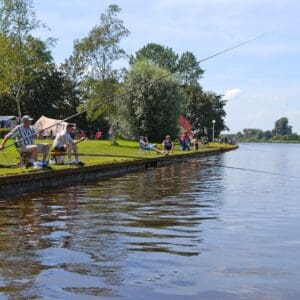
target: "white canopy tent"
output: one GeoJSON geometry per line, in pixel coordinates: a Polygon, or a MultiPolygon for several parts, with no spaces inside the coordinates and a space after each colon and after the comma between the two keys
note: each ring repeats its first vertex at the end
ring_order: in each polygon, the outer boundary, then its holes
{"type": "MultiPolygon", "coordinates": [[[[33,126],[34,126],[37,132],[39,132],[44,129],[46,129],[44,131],[39,134],[37,134],[41,137],[54,137],[58,134],[57,133],[66,128],[67,124],[71,124],[69,123],[61,120],[49,118],[45,116],[42,115],[35,123],[33,126]]],[[[72,123],[74,126],[76,126],[76,124],[72,123]]]]}

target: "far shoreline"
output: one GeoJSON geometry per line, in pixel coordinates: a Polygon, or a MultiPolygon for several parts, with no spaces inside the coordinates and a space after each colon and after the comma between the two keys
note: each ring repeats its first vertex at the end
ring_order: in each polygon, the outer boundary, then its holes
{"type": "Polygon", "coordinates": [[[245,144],[243,143],[252,144],[256,144],[254,143],[263,144],[300,144],[300,141],[296,141],[295,140],[291,141],[238,141],[238,144],[245,144]]]}

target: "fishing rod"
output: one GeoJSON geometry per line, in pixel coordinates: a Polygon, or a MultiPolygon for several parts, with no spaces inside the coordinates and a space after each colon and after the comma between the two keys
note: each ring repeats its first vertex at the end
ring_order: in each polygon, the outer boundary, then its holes
{"type": "MultiPolygon", "coordinates": [[[[199,64],[206,61],[216,57],[232,50],[238,48],[265,36],[268,33],[264,33],[259,35],[240,43],[235,45],[213,54],[202,59],[197,62],[199,64]]],[[[60,124],[76,117],[88,111],[88,108],[87,108],[80,111],[61,120],[45,128],[34,133],[23,138],[18,140],[19,142],[28,138],[51,128],[60,124]]],[[[91,108],[94,110],[99,108],[100,107],[110,103],[127,95],[131,93],[140,89],[140,87],[136,87],[120,94],[114,97],[110,98],[103,102],[95,105],[91,108]]],[[[179,66],[178,68],[165,74],[165,75],[159,77],[151,81],[147,81],[143,83],[142,82],[142,86],[150,86],[154,83],[159,81],[172,75],[179,71],[179,66]]],[[[14,143],[11,144],[6,146],[1,150],[4,150],[14,145],[14,143]]],[[[195,68],[196,67],[192,67],[191,70],[195,68]]]]}

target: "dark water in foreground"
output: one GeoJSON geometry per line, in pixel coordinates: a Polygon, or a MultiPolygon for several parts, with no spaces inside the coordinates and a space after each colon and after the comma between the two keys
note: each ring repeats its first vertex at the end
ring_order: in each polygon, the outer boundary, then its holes
{"type": "Polygon", "coordinates": [[[300,145],[245,145],[239,150],[221,155],[134,174],[86,185],[66,188],[55,192],[0,201],[0,299],[109,299],[122,297],[122,299],[300,299],[300,162],[299,157],[300,145]],[[285,175],[281,176],[200,164],[207,163],[261,170],[285,175]]]}

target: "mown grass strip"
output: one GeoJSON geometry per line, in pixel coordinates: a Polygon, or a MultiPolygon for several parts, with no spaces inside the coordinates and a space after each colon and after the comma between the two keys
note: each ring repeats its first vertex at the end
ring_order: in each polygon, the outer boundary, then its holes
{"type": "MultiPolygon", "coordinates": [[[[134,141],[118,140],[118,145],[111,145],[109,141],[88,140],[81,142],[78,146],[81,160],[85,162],[85,166],[89,166],[116,163],[127,161],[131,161],[156,157],[157,155],[154,151],[140,152],[138,142],[134,141]]],[[[32,172],[41,171],[41,169],[18,167],[17,166],[19,162],[19,155],[14,147],[10,147],[0,152],[0,176],[3,176],[11,174],[20,174],[32,172]]],[[[226,149],[232,148],[235,146],[215,143],[210,143],[209,146],[201,146],[197,152],[207,152],[217,150],[221,148],[226,149]]],[[[65,164],[67,165],[52,165],[48,168],[55,170],[67,169],[72,168],[76,168],[76,166],[72,166],[65,164]]],[[[185,155],[194,151],[181,151],[179,145],[176,145],[174,153],[169,155],[171,156],[175,154],[185,155]]],[[[49,140],[41,140],[37,143],[47,143],[52,144],[53,141],[49,140]]]]}

